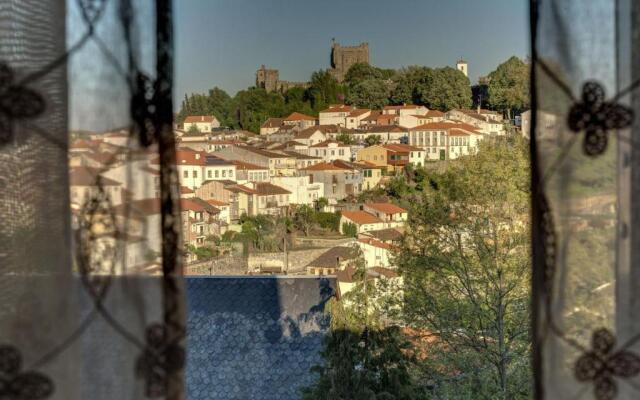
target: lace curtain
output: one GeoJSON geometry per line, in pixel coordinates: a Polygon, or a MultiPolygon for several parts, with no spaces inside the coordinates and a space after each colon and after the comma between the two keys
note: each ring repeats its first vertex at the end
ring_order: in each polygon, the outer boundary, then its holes
{"type": "Polygon", "coordinates": [[[75,0],[61,1],[33,0],[1,0],[0,9],[0,399],[98,399],[183,398],[184,336],[184,311],[179,250],[181,241],[172,121],[172,33],[170,0],[75,0]]]}
{"type": "Polygon", "coordinates": [[[534,281],[533,285],[534,325],[534,358],[536,398],[548,399],[640,399],[640,325],[638,317],[639,283],[638,264],[640,252],[639,240],[640,146],[638,107],[640,76],[638,66],[640,21],[638,3],[631,0],[606,0],[587,2],[580,0],[531,0],[532,54],[532,124],[534,281]]]}

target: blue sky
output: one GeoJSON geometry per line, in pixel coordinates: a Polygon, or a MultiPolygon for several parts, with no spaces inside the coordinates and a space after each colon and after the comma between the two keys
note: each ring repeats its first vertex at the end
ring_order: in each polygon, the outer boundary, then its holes
{"type": "Polygon", "coordinates": [[[380,67],[395,68],[411,65],[425,65],[433,67],[452,65],[462,56],[469,64],[469,72],[472,83],[512,55],[523,57],[529,55],[528,28],[528,2],[524,0],[257,0],[175,0],[176,80],[175,93],[178,107],[185,93],[203,92],[215,86],[225,89],[230,95],[253,84],[256,69],[262,64],[279,69],[281,79],[306,81],[314,70],[329,68],[329,52],[332,37],[344,46],[366,41],[370,43],[370,63],[380,67]]]}

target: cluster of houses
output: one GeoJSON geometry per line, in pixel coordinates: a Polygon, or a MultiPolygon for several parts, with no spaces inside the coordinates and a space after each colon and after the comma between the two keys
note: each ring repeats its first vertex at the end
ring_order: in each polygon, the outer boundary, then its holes
{"type": "MultiPolygon", "coordinates": [[[[445,113],[413,105],[388,106],[380,110],[362,109],[343,104],[331,106],[320,112],[318,118],[295,112],[285,118],[269,118],[261,125],[260,134],[239,130],[224,130],[214,116],[188,116],[182,125],[174,127],[177,145],[176,168],[180,184],[184,248],[197,248],[230,229],[236,229],[242,215],[284,215],[297,205],[315,205],[319,199],[326,198],[332,210],[349,199],[351,204],[361,192],[378,186],[410,164],[420,166],[431,160],[448,160],[474,153],[484,136],[504,134],[502,119],[497,113],[485,110],[452,110],[445,113]]],[[[123,131],[83,134],[72,141],[70,148],[70,198],[75,215],[80,215],[86,202],[101,192],[107,194],[116,219],[134,221],[127,224],[127,264],[149,269],[160,253],[159,157],[153,150],[131,150],[129,133],[123,131]]],[[[386,252],[394,245],[393,240],[375,236],[379,232],[386,238],[391,230],[402,229],[407,212],[391,204],[364,204],[353,210],[347,209],[342,213],[341,227],[356,225],[358,245],[370,262],[369,268],[388,268],[386,252]]],[[[335,272],[336,266],[309,265],[307,273],[322,274],[335,272]]]]}

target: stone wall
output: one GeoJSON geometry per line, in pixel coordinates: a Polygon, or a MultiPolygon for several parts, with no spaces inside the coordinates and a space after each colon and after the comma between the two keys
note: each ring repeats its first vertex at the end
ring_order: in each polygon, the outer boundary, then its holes
{"type": "MultiPolygon", "coordinates": [[[[290,251],[288,256],[289,266],[288,273],[291,274],[305,272],[304,267],[319,256],[328,250],[326,248],[315,248],[311,249],[297,250],[290,251]]],[[[284,265],[284,256],[282,252],[278,252],[276,253],[264,253],[250,254],[247,260],[247,265],[250,272],[254,271],[255,272],[259,271],[261,267],[278,267],[282,268],[284,265]]]]}
{"type": "Polygon", "coordinates": [[[190,264],[185,266],[185,275],[231,275],[235,276],[244,275],[247,273],[247,259],[241,256],[224,256],[209,260],[190,264]]]}

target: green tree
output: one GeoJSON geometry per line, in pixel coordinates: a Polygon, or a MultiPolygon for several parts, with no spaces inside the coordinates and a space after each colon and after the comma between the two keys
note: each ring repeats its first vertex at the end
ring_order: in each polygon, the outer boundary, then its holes
{"type": "Polygon", "coordinates": [[[316,113],[312,106],[311,101],[308,96],[307,89],[299,87],[295,87],[290,89],[284,94],[285,108],[285,114],[290,114],[294,112],[298,112],[303,113],[309,115],[315,115],[316,113]]]}
{"type": "Polygon", "coordinates": [[[355,141],[352,136],[345,132],[343,132],[336,136],[336,140],[346,145],[350,145],[355,143],[355,141]]]}
{"type": "MultiPolygon", "coordinates": [[[[442,378],[442,372],[454,368],[462,378],[454,384],[470,385],[477,398],[496,399],[528,398],[531,385],[528,360],[530,350],[529,325],[529,279],[531,270],[529,235],[529,168],[527,144],[520,139],[514,141],[500,140],[482,143],[478,155],[461,158],[442,172],[432,172],[426,185],[409,210],[410,219],[405,238],[395,262],[399,265],[405,286],[405,316],[408,324],[434,333],[444,348],[441,357],[433,357],[429,372],[432,380],[442,378]],[[484,381],[470,379],[483,370],[484,381]]],[[[436,386],[448,386],[443,379],[436,386]]]]}
{"type": "Polygon", "coordinates": [[[367,147],[375,145],[378,145],[382,143],[382,139],[380,135],[370,135],[366,137],[364,141],[365,142],[365,146],[367,147]]]}
{"type": "Polygon", "coordinates": [[[356,270],[355,277],[358,283],[339,299],[332,298],[325,308],[331,316],[331,332],[325,338],[322,354],[325,363],[312,369],[320,375],[317,382],[303,391],[303,400],[328,399],[382,399],[409,400],[421,398],[419,388],[412,371],[415,367],[415,361],[409,340],[399,327],[385,325],[386,313],[377,305],[382,303],[380,293],[381,289],[393,296],[397,296],[397,290],[387,290],[365,274],[365,263],[361,254],[352,265],[356,270]]]}
{"type": "Polygon", "coordinates": [[[316,212],[315,217],[315,223],[323,229],[338,232],[340,226],[341,212],[316,212]]]}
{"type": "Polygon", "coordinates": [[[199,133],[200,131],[200,130],[197,125],[193,124],[189,126],[188,132],[191,133],[199,133]]]}
{"type": "Polygon", "coordinates": [[[356,84],[350,88],[346,98],[346,102],[359,107],[375,109],[379,109],[385,106],[389,103],[390,89],[388,84],[384,81],[380,79],[367,79],[356,84]]]}
{"type": "Polygon", "coordinates": [[[303,232],[305,236],[308,236],[310,228],[313,227],[314,223],[315,212],[310,206],[306,205],[301,205],[296,209],[293,220],[293,223],[295,227],[303,232]]]}
{"type": "Polygon", "coordinates": [[[348,222],[344,222],[342,225],[342,231],[345,236],[350,237],[357,237],[358,233],[358,229],[356,225],[352,223],[348,222]]]}
{"type": "Polygon", "coordinates": [[[364,81],[373,79],[375,80],[379,80],[383,79],[383,74],[381,70],[367,63],[356,63],[350,67],[345,76],[344,81],[347,85],[352,86],[364,81]]]}
{"type": "Polygon", "coordinates": [[[189,96],[185,95],[181,108],[176,118],[178,123],[182,123],[188,115],[213,115],[219,120],[222,126],[229,126],[233,125],[233,117],[230,113],[231,99],[229,95],[223,90],[217,87],[215,87],[206,94],[192,94],[189,96]]]}
{"type": "Polygon", "coordinates": [[[315,201],[315,205],[316,211],[321,211],[330,204],[327,198],[325,197],[321,197],[316,200],[315,201]]]}
{"type": "Polygon", "coordinates": [[[421,98],[417,91],[419,83],[425,81],[427,76],[431,73],[432,69],[422,66],[410,66],[401,70],[400,70],[397,77],[396,84],[390,99],[393,104],[421,104],[421,98]]]}
{"type": "Polygon", "coordinates": [[[498,66],[496,70],[490,73],[488,77],[489,79],[488,89],[489,101],[492,107],[505,113],[509,120],[516,113],[524,110],[529,107],[530,90],[529,89],[529,64],[514,56],[498,66]]]}
{"type": "Polygon", "coordinates": [[[267,93],[263,88],[250,88],[246,90],[239,91],[233,99],[231,108],[235,117],[235,121],[234,126],[257,133],[261,125],[267,118],[283,116],[285,111],[284,99],[282,95],[276,92],[267,93]]]}
{"type": "Polygon", "coordinates": [[[310,82],[310,86],[307,91],[307,97],[310,99],[313,109],[317,111],[326,108],[329,104],[336,103],[340,103],[344,101],[345,90],[327,70],[321,70],[312,73],[310,82]]]}
{"type": "Polygon", "coordinates": [[[472,103],[470,81],[462,72],[450,67],[443,67],[445,68],[429,69],[423,71],[424,74],[418,82],[415,91],[417,96],[418,104],[426,105],[428,108],[443,111],[447,111],[454,108],[469,108],[472,103]]]}

